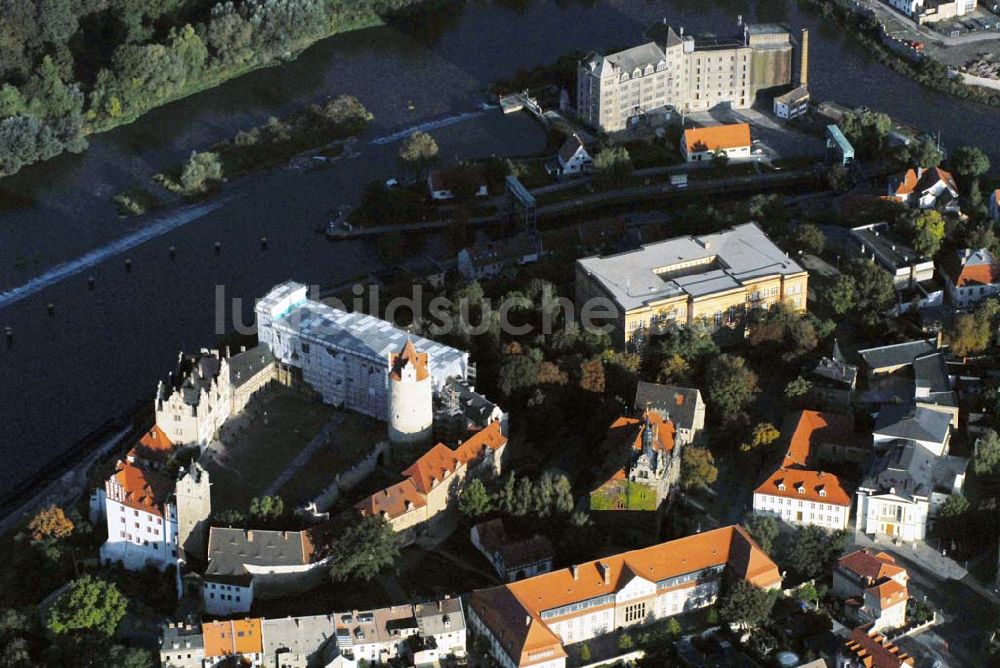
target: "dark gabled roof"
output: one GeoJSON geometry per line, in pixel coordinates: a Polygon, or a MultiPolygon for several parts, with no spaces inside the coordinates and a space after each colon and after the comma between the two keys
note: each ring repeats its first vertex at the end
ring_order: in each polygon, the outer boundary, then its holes
{"type": "Polygon", "coordinates": [[[578,135],[574,134],[565,140],[559,151],[558,155],[564,164],[574,157],[579,149],[584,148],[583,142],[578,135]]]}
{"type": "Polygon", "coordinates": [[[943,443],[947,437],[952,416],[946,413],[910,403],[897,405],[889,404],[882,407],[876,419],[874,433],[881,435],[907,440],[943,443]]]}
{"type": "Polygon", "coordinates": [[[274,363],[275,358],[266,344],[260,344],[255,347],[235,355],[230,358],[228,363],[231,383],[234,387],[239,387],[266,367],[274,363]]]}
{"type": "Polygon", "coordinates": [[[912,364],[915,358],[935,352],[937,348],[935,340],[931,339],[923,339],[859,350],[858,353],[870,369],[877,369],[912,364]]]}
{"type": "Polygon", "coordinates": [[[923,355],[914,359],[913,364],[916,388],[919,390],[924,389],[931,393],[945,393],[951,391],[944,353],[937,352],[927,355],[923,355]]]}
{"type": "Polygon", "coordinates": [[[689,430],[694,429],[695,414],[699,396],[699,389],[652,383],[640,381],[637,386],[634,404],[636,411],[645,410],[647,405],[669,415],[671,421],[679,428],[689,430]]]}
{"type": "Polygon", "coordinates": [[[204,577],[209,580],[239,584],[249,583],[251,576],[244,568],[245,564],[263,567],[290,566],[301,566],[309,563],[313,552],[312,544],[305,532],[293,531],[249,530],[238,528],[211,527],[209,532],[208,553],[209,563],[204,577]]]}

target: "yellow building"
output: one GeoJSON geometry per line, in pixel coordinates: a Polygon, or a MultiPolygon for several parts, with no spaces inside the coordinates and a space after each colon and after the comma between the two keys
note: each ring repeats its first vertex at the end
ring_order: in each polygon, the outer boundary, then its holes
{"type": "Polygon", "coordinates": [[[613,337],[619,345],[640,346],[643,338],[673,325],[703,323],[712,329],[743,327],[746,313],[753,307],[769,308],[781,300],[798,310],[806,310],[808,273],[769,239],[755,223],[748,223],[712,234],[675,238],[644,246],[637,250],[608,256],[593,256],[576,262],[576,304],[580,317],[591,313],[605,315],[610,311],[615,323],[613,337]]]}

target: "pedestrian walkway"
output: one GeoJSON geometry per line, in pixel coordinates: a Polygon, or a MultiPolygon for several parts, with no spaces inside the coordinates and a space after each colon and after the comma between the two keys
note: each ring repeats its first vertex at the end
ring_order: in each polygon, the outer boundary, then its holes
{"type": "Polygon", "coordinates": [[[340,412],[334,415],[285,469],[271,484],[264,493],[265,496],[275,496],[294,474],[306,465],[318,449],[328,442],[333,431],[344,420],[344,413],[340,412]]]}

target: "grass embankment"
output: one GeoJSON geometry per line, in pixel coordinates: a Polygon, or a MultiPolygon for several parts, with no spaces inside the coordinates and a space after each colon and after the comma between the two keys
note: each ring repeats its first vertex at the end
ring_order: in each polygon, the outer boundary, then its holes
{"type": "Polygon", "coordinates": [[[868,17],[854,13],[851,9],[840,4],[833,0],[797,0],[800,5],[815,10],[852,34],[881,63],[898,73],[908,77],[925,86],[956,97],[1000,108],[1000,93],[976,86],[967,85],[954,78],[949,78],[947,66],[928,57],[918,63],[909,60],[886,47],[881,40],[879,22],[873,17],[868,17]]]}

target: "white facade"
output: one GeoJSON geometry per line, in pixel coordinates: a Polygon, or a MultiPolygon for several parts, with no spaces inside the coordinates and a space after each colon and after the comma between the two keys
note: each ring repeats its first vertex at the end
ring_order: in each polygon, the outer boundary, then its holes
{"type": "Polygon", "coordinates": [[[913,17],[921,11],[924,5],[924,0],[885,0],[889,5],[907,16],[913,17]]]}
{"type": "Polygon", "coordinates": [[[389,380],[389,410],[388,433],[391,443],[420,443],[429,440],[433,427],[433,388],[431,379],[424,366],[422,379],[417,376],[422,372],[415,366],[416,362],[412,361],[401,364],[397,360],[398,377],[391,373],[389,380]]]}
{"type": "Polygon", "coordinates": [[[224,617],[232,616],[250,611],[254,595],[252,578],[248,584],[224,584],[220,582],[206,581],[202,583],[202,596],[205,612],[210,615],[224,617]]]}
{"type": "Polygon", "coordinates": [[[807,525],[814,525],[833,530],[843,530],[847,528],[850,517],[851,505],[841,505],[810,500],[799,500],[776,495],[755,492],[753,496],[753,511],[755,515],[765,515],[774,517],[790,524],[798,526],[807,525]]]}
{"type": "Polygon", "coordinates": [[[925,539],[927,522],[929,514],[929,500],[925,497],[915,497],[905,498],[890,492],[880,493],[859,489],[858,496],[857,526],[859,531],[869,534],[881,534],[910,542],[925,539]]]}
{"type": "Polygon", "coordinates": [[[182,378],[178,387],[171,387],[160,381],[155,402],[156,424],[174,444],[180,446],[197,445],[203,448],[214,438],[231,413],[231,401],[228,362],[221,354],[203,351],[192,369],[182,378]]]}
{"type": "MultiPolygon", "coordinates": [[[[682,144],[682,153],[687,162],[713,161],[716,156],[716,152],[709,150],[688,152],[682,144]]],[[[723,154],[730,159],[747,159],[751,157],[751,145],[733,147],[719,150],[719,153],[723,154]]]]}
{"type": "Polygon", "coordinates": [[[120,493],[120,486],[109,484],[105,506],[108,535],[106,542],[101,546],[100,553],[102,563],[120,562],[127,570],[142,570],[149,564],[161,570],[177,563],[179,551],[178,544],[176,505],[167,503],[161,511],[152,509],[142,510],[126,505],[120,493]]]}

